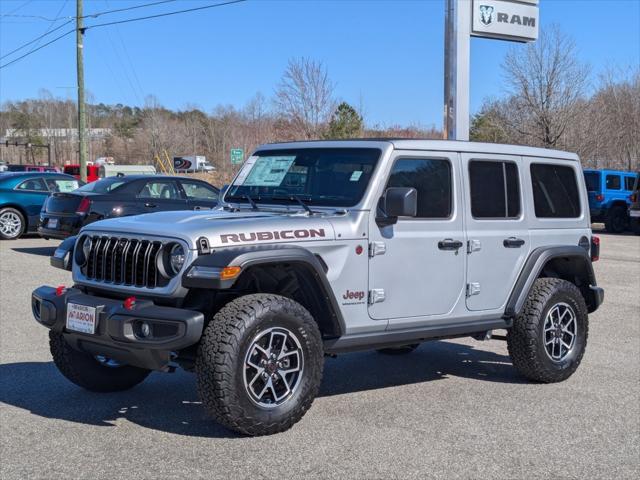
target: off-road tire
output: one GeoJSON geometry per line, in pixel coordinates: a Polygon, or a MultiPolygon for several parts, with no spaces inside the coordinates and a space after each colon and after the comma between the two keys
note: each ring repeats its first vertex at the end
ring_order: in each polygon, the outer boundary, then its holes
{"type": "Polygon", "coordinates": [[[390,355],[402,355],[414,352],[418,348],[420,344],[408,344],[410,345],[405,345],[398,347],[390,347],[378,349],[376,351],[381,354],[390,355]]]}
{"type": "Polygon", "coordinates": [[[627,208],[621,205],[617,205],[610,208],[605,219],[605,227],[607,232],[614,233],[623,233],[628,227],[628,219],[627,208]]]}
{"type": "Polygon", "coordinates": [[[17,235],[7,235],[0,231],[0,239],[7,240],[15,240],[21,237],[25,232],[27,228],[27,223],[25,217],[18,209],[7,207],[0,209],[0,217],[5,214],[13,214],[18,219],[20,223],[19,230],[17,235]]]}
{"type": "Polygon", "coordinates": [[[584,354],[587,342],[588,332],[588,316],[586,304],[580,290],[573,284],[567,281],[555,278],[539,278],[535,282],[526,301],[522,312],[514,321],[513,327],[508,330],[507,337],[508,350],[514,366],[521,374],[530,380],[545,383],[560,382],[570,377],[578,367],[584,354]],[[548,311],[561,301],[570,306],[575,314],[577,325],[575,345],[567,357],[558,362],[552,361],[546,353],[544,345],[543,327],[548,311]]]}
{"type": "Polygon", "coordinates": [[[115,392],[130,389],[143,381],[149,375],[150,370],[127,365],[113,367],[103,365],[93,356],[76,350],[69,346],[60,332],[49,331],[50,349],[55,365],[64,376],[73,383],[87,390],[95,392],[115,392]]]}
{"type": "Polygon", "coordinates": [[[271,294],[252,294],[235,299],[218,311],[206,327],[199,346],[195,367],[199,394],[203,403],[215,420],[230,429],[243,434],[255,436],[272,434],[286,430],[299,421],[310,407],[318,392],[321,383],[324,361],[322,338],[317,325],[310,313],[300,304],[288,298],[271,294]],[[245,356],[253,341],[261,332],[274,327],[285,328],[296,335],[301,345],[304,367],[299,385],[285,402],[273,408],[265,409],[253,402],[244,385],[245,356]]]}

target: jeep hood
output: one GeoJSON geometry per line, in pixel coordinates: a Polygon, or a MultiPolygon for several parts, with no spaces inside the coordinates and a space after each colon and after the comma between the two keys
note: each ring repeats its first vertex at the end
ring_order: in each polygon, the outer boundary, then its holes
{"type": "Polygon", "coordinates": [[[331,240],[336,239],[332,223],[326,217],[330,215],[317,214],[310,216],[292,212],[245,211],[233,212],[217,209],[200,211],[177,211],[161,212],[97,221],[83,228],[81,232],[93,232],[135,235],[174,238],[185,240],[192,249],[197,248],[196,242],[199,237],[206,237],[211,247],[224,247],[253,244],[331,240]]]}

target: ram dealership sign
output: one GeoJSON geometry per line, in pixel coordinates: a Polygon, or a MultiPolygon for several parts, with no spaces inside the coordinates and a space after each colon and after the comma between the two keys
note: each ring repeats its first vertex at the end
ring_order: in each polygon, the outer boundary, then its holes
{"type": "Polygon", "coordinates": [[[472,28],[471,35],[476,36],[524,42],[534,41],[538,38],[539,24],[539,15],[538,0],[473,0],[472,11],[472,28]]]}

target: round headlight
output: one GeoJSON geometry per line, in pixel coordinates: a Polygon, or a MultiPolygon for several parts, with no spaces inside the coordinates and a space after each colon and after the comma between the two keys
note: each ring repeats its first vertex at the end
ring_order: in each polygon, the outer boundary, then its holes
{"type": "Polygon", "coordinates": [[[181,270],[184,264],[185,260],[185,253],[184,249],[181,245],[176,243],[171,247],[169,255],[169,261],[170,267],[172,271],[171,274],[176,275],[181,270]]]}
{"type": "Polygon", "coordinates": [[[75,258],[77,265],[84,266],[87,262],[90,253],[92,242],[91,238],[85,235],[84,240],[81,241],[80,246],[81,248],[76,253],[75,258]]]}

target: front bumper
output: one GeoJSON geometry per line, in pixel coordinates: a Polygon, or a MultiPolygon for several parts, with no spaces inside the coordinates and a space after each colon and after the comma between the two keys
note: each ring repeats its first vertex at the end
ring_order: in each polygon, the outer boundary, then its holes
{"type": "Polygon", "coordinates": [[[123,363],[154,370],[163,370],[168,366],[175,352],[196,344],[201,337],[204,325],[204,315],[196,311],[156,305],[149,300],[138,300],[131,310],[124,308],[121,300],[89,295],[76,288],[70,288],[58,296],[54,287],[41,286],[32,293],[32,310],[35,320],[50,329],[61,333],[72,348],[93,355],[104,355],[123,363]],[[96,308],[96,334],[88,334],[71,331],[66,328],[66,314],[68,302],[84,305],[96,308]],[[140,333],[142,323],[147,323],[150,327],[151,334],[143,338],[140,333]]]}

